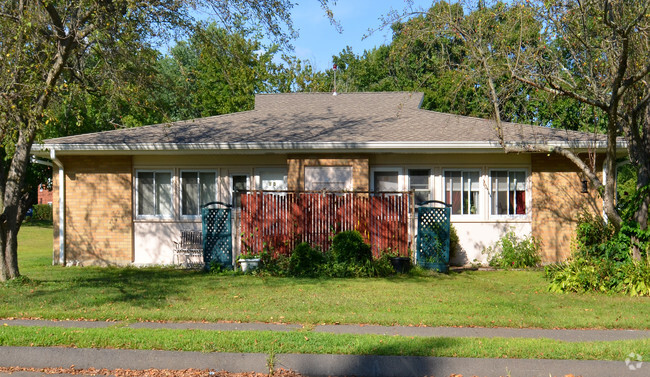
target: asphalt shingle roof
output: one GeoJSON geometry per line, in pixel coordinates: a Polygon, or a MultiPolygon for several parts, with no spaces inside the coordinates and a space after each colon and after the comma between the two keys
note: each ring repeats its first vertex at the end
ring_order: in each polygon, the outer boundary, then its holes
{"type": "MultiPolygon", "coordinates": [[[[419,108],[423,97],[423,93],[395,92],[378,92],[374,93],[342,93],[335,96],[329,93],[256,94],[254,110],[236,113],[177,122],[58,138],[46,140],[44,144],[67,145],[86,145],[175,144],[179,145],[211,143],[283,143],[343,142],[358,143],[387,142],[493,142],[497,142],[496,121],[423,110],[419,108]]],[[[505,141],[519,143],[578,142],[595,140],[593,134],[512,123],[503,123],[505,141]]]]}

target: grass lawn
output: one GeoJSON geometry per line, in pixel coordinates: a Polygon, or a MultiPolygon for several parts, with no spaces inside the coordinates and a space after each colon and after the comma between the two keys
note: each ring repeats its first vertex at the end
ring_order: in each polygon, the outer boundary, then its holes
{"type": "Polygon", "coordinates": [[[64,346],[86,348],[147,349],[210,352],[264,353],[273,355],[279,353],[380,355],[493,358],[523,358],[591,360],[624,360],[631,351],[642,353],[650,348],[650,339],[606,342],[565,342],[547,339],[415,337],[372,335],[328,334],[305,331],[282,332],[256,331],[229,332],[190,330],[170,330],[166,329],[152,330],[122,328],[118,327],[97,329],[30,327],[11,327],[0,329],[0,345],[11,346],[64,346]]]}
{"type": "Polygon", "coordinates": [[[166,268],[85,268],[52,266],[52,226],[23,226],[19,235],[19,261],[21,273],[29,277],[28,281],[0,285],[0,317],[152,321],[223,321],[300,323],[308,326],[323,323],[448,326],[483,326],[553,328],[650,328],[650,299],[613,296],[598,294],[556,294],[548,292],[542,272],[512,271],[454,273],[447,275],[415,276],[369,279],[303,279],[210,274],[166,268]]]}

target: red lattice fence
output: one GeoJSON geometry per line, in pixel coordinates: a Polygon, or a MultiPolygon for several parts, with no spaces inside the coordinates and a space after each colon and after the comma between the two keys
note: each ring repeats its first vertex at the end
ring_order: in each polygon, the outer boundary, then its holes
{"type": "Polygon", "coordinates": [[[256,252],[261,251],[265,245],[272,248],[275,254],[289,255],[298,243],[305,241],[324,250],[328,250],[334,235],[344,230],[358,230],[372,247],[374,257],[378,257],[383,249],[390,248],[404,256],[408,256],[409,238],[409,192],[374,195],[369,193],[271,192],[254,191],[242,194],[241,216],[242,250],[249,249],[256,252]]]}

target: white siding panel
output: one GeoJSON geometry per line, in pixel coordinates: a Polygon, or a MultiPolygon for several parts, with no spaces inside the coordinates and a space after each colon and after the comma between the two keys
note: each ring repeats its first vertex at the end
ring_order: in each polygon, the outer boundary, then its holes
{"type": "Polygon", "coordinates": [[[173,256],[173,242],[180,239],[181,230],[187,230],[192,229],[201,230],[201,223],[171,222],[136,222],[134,225],[134,265],[138,266],[159,265],[167,265],[172,264],[173,256]]]}
{"type": "Polygon", "coordinates": [[[464,222],[462,223],[453,223],[458,235],[461,250],[459,250],[451,261],[452,265],[464,265],[476,262],[487,265],[487,255],[481,253],[486,248],[492,246],[505,234],[512,229],[518,237],[530,236],[532,230],[532,226],[530,222],[464,222]]]}

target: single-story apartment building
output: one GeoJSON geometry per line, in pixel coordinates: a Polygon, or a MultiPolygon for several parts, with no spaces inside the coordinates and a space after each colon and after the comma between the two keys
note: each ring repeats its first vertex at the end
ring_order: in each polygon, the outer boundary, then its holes
{"type": "MultiPolygon", "coordinates": [[[[493,121],[420,109],[423,93],[381,92],[376,93],[301,93],[256,95],[254,110],[170,123],[50,139],[34,146],[35,154],[52,159],[55,165],[53,170],[54,220],[54,263],[66,264],[156,265],[172,263],[173,242],[178,239],[182,229],[201,228],[200,203],[219,201],[238,205],[238,192],[245,190],[337,190],[371,192],[411,191],[417,200],[441,200],[451,205],[451,221],[457,230],[462,250],[455,263],[485,262],[484,248],[492,245],[509,229],[522,236],[532,234],[541,240],[543,262],[559,261],[568,257],[577,214],[584,210],[602,212],[602,201],[574,165],[560,155],[533,152],[505,153],[493,121]]],[[[504,122],[502,129],[505,143],[522,146],[560,146],[585,155],[594,151],[600,174],[612,174],[601,169],[606,139],[594,134],[504,122]]]]}

